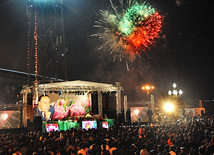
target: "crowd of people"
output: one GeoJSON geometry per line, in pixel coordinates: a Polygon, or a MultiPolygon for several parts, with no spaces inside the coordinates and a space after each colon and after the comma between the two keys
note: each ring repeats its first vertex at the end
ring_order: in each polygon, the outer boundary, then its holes
{"type": "Polygon", "coordinates": [[[115,126],[108,129],[91,129],[87,130],[79,129],[73,129],[65,131],[59,131],[47,132],[45,133],[32,131],[19,133],[6,133],[0,134],[0,155],[8,155],[12,154],[17,155],[127,155],[184,155],[213,155],[214,151],[214,132],[213,117],[205,117],[205,118],[188,122],[173,123],[168,125],[157,124],[145,126],[115,126]]]}

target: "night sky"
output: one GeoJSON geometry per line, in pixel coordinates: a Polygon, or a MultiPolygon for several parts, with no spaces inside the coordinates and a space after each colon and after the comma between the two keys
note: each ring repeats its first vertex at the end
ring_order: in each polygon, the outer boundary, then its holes
{"type": "MultiPolygon", "coordinates": [[[[151,5],[164,17],[162,31],[159,38],[149,52],[143,54],[132,63],[129,63],[130,71],[127,71],[125,63],[117,60],[113,63],[113,58],[108,52],[98,51],[98,47],[102,41],[92,37],[91,34],[96,33],[96,29],[93,28],[94,22],[100,18],[99,9],[104,9],[111,10],[109,0],[64,0],[64,17],[66,37],[66,45],[68,48],[67,61],[68,59],[68,80],[84,80],[100,82],[113,83],[119,81],[125,89],[123,93],[128,94],[128,98],[136,101],[141,99],[142,95],[141,86],[146,83],[150,83],[156,86],[155,94],[163,94],[172,88],[172,83],[176,82],[180,88],[184,91],[184,96],[188,98],[207,99],[212,99],[214,90],[213,57],[212,52],[214,48],[212,31],[213,27],[212,4],[201,0],[158,0],[146,1],[151,5]]],[[[27,72],[26,65],[27,55],[27,41],[28,21],[26,13],[26,0],[0,0],[0,68],[4,68],[27,72]]],[[[117,0],[112,1],[117,3],[117,0]]]]}

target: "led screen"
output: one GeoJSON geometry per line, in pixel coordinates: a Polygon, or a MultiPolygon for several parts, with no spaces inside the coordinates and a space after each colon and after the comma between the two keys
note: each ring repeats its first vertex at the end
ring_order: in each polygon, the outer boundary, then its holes
{"type": "Polygon", "coordinates": [[[49,132],[54,131],[58,131],[59,129],[58,124],[56,123],[53,123],[49,124],[45,124],[46,126],[46,131],[49,132]]]}
{"type": "Polygon", "coordinates": [[[86,129],[86,130],[94,128],[95,129],[97,129],[97,122],[95,121],[82,121],[82,129],[86,129]]]}
{"type": "Polygon", "coordinates": [[[107,121],[103,121],[102,124],[102,128],[107,128],[108,129],[109,128],[108,123],[107,121]]]}
{"type": "Polygon", "coordinates": [[[20,128],[21,120],[21,111],[19,110],[12,110],[8,111],[0,111],[0,129],[5,129],[20,128]]]}
{"type": "Polygon", "coordinates": [[[132,124],[134,122],[147,122],[148,120],[147,111],[149,110],[148,107],[131,107],[131,120],[132,124]]]}
{"type": "MultiPolygon", "coordinates": [[[[77,117],[82,116],[86,116],[86,115],[91,113],[92,109],[91,100],[91,94],[85,93],[79,93],[73,92],[75,93],[60,93],[62,94],[54,93],[49,93],[47,94],[50,100],[50,104],[48,105],[50,109],[51,115],[51,119],[54,120],[54,119],[59,120],[77,117]]],[[[38,108],[38,106],[33,110],[38,112],[34,114],[38,114],[38,116],[40,116],[44,117],[44,113],[42,113],[42,110],[38,108]]],[[[43,102],[39,102],[39,104],[43,104],[43,102]]],[[[44,94],[39,94],[42,95],[44,94]]]]}

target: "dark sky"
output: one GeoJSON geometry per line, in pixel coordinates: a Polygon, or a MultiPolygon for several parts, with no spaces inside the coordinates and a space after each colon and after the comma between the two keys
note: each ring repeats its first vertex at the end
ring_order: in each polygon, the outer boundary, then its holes
{"type": "MultiPolygon", "coordinates": [[[[212,30],[214,25],[213,20],[211,4],[202,0],[152,0],[147,2],[154,6],[164,18],[161,37],[149,52],[142,54],[141,59],[137,58],[134,62],[129,64],[131,70],[127,72],[125,63],[117,60],[113,62],[113,57],[107,52],[96,50],[101,42],[90,35],[97,31],[93,27],[94,21],[100,19],[99,9],[110,9],[110,5],[109,0],[64,0],[64,17],[66,37],[66,44],[69,50],[67,55],[68,63],[68,80],[89,80],[93,81],[113,83],[117,81],[121,82],[124,89],[124,94],[128,94],[132,100],[140,100],[142,92],[140,88],[144,83],[151,83],[155,85],[156,89],[156,93],[162,94],[170,89],[173,82],[177,83],[179,88],[183,89],[185,96],[191,98],[199,98],[201,99],[214,97],[213,53],[214,48],[212,30]]],[[[26,67],[27,39],[28,21],[26,13],[26,0],[0,0],[0,67],[22,71],[27,71],[26,67]]]]}

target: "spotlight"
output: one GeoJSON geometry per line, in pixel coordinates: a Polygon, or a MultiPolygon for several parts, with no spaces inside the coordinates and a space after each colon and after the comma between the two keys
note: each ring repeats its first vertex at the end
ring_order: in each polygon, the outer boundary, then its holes
{"type": "Polygon", "coordinates": [[[172,112],[174,109],[174,105],[171,103],[166,103],[164,106],[165,111],[168,112],[172,112]]]}

